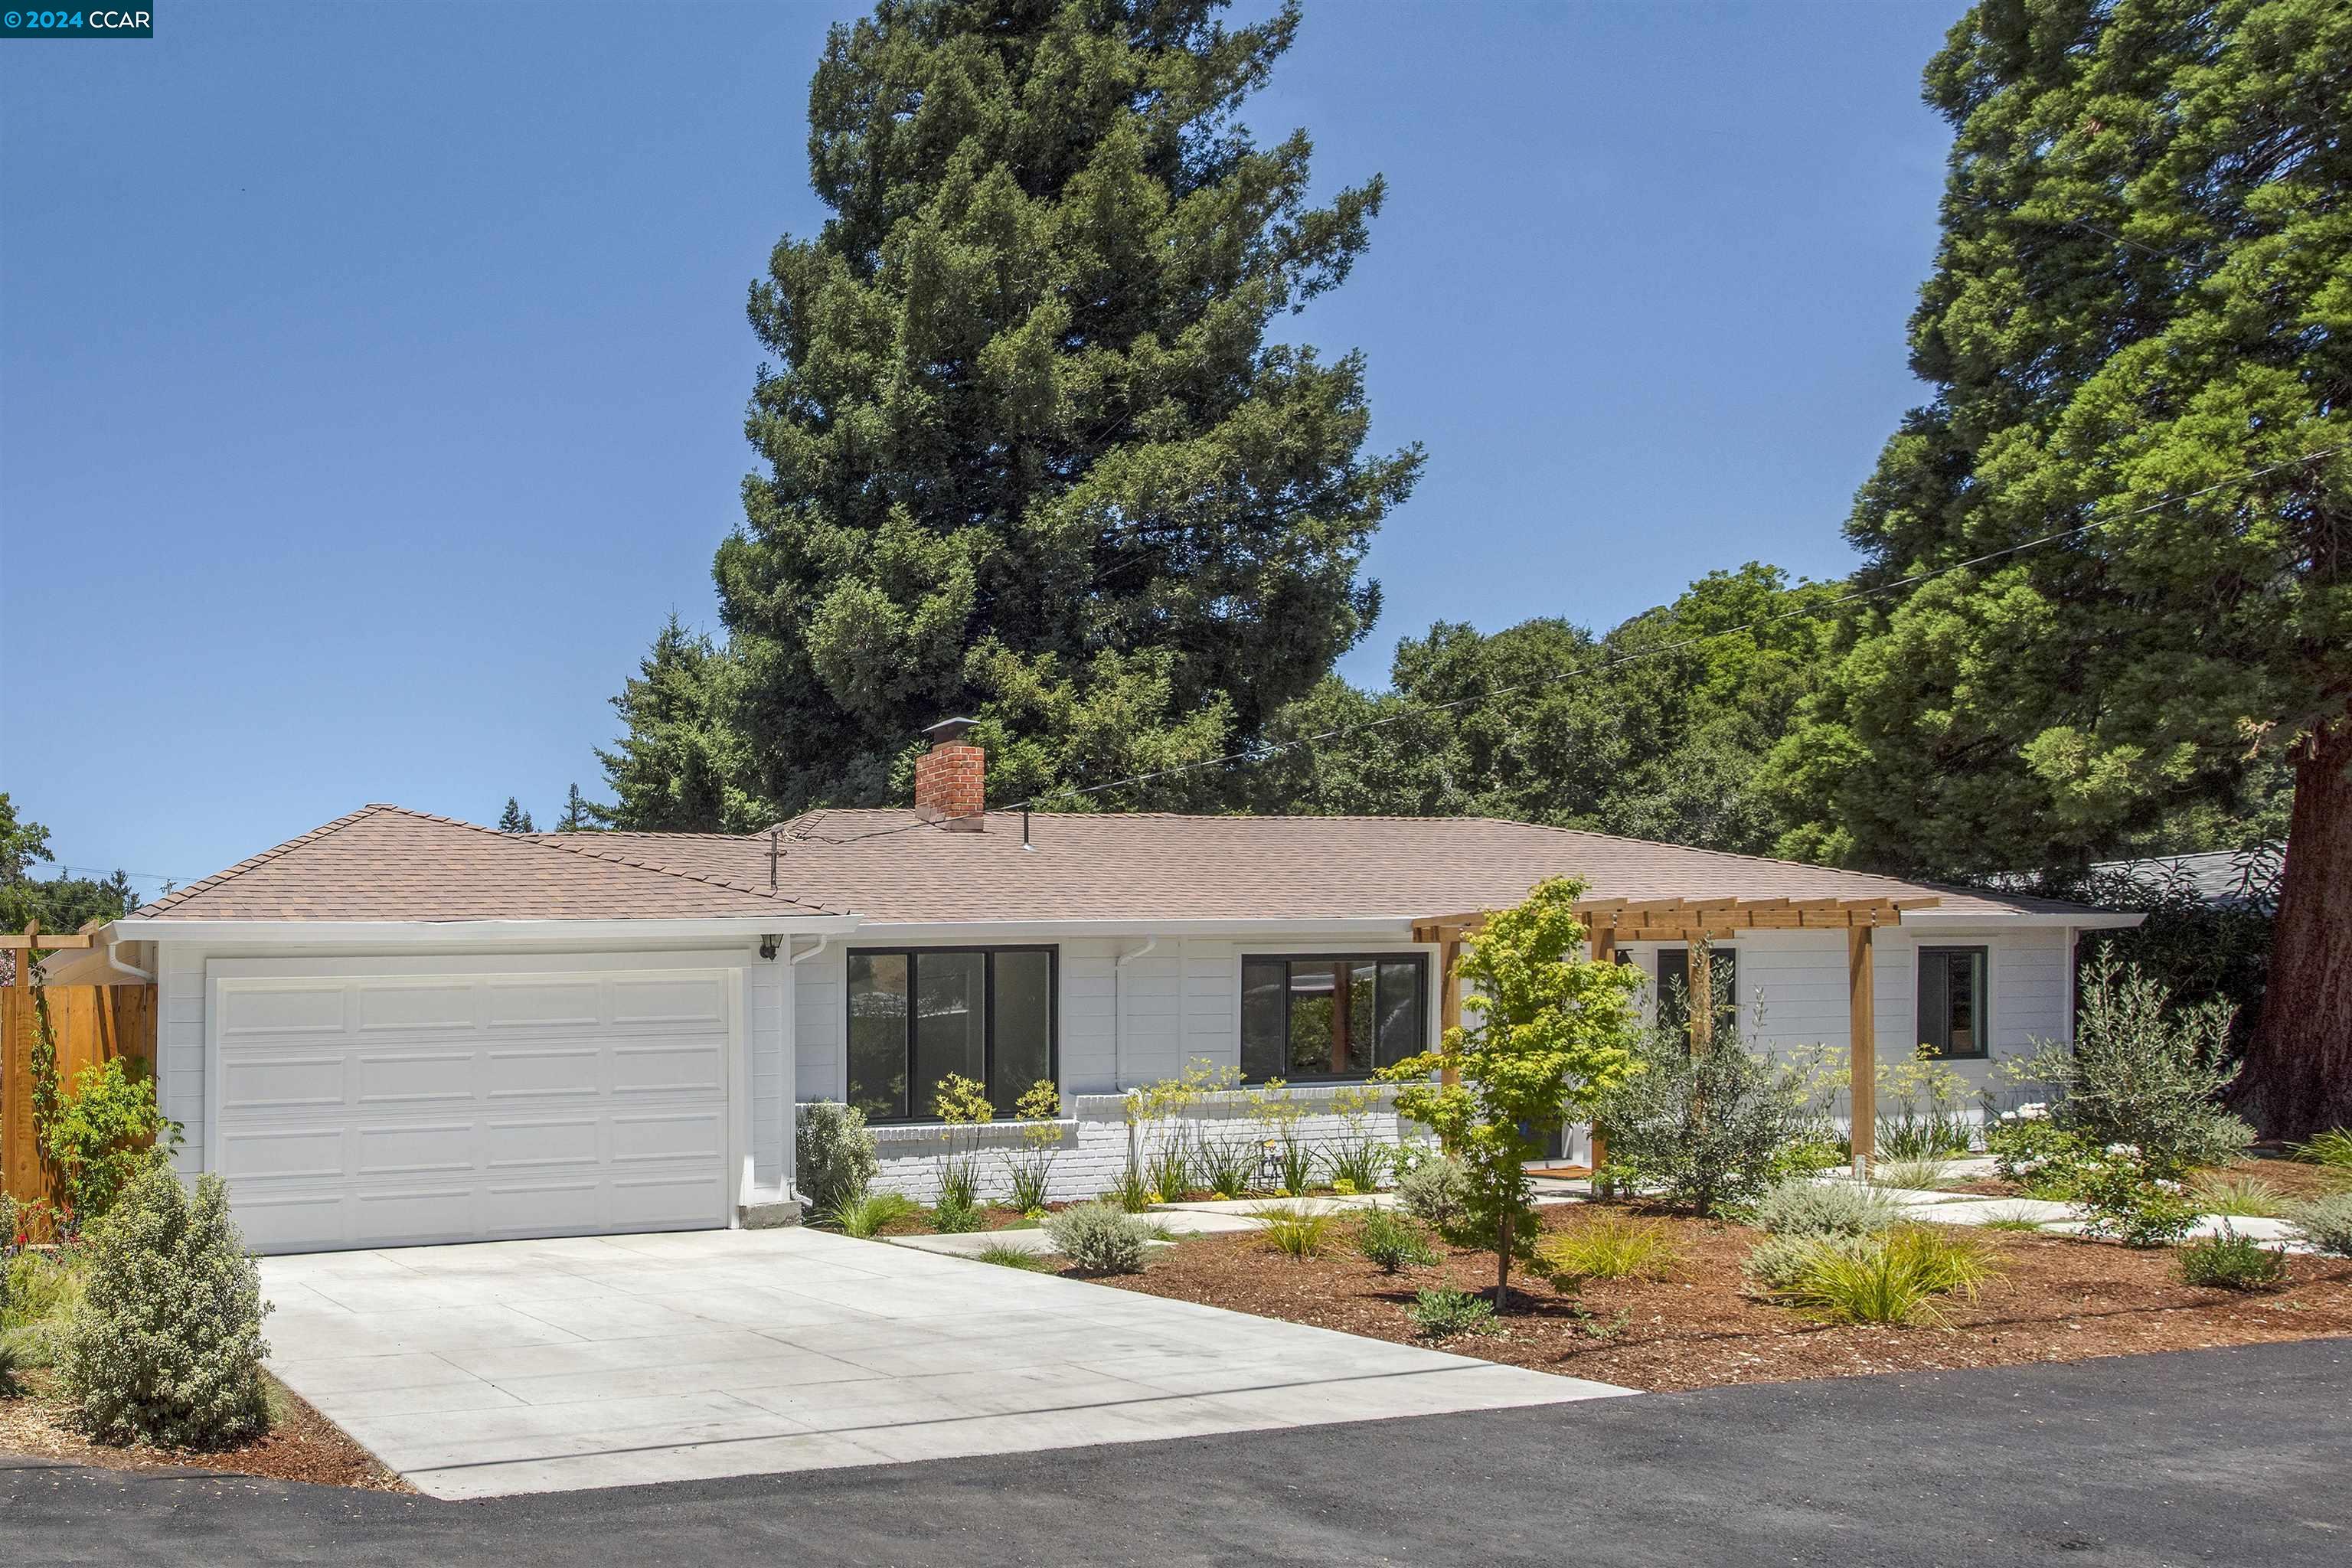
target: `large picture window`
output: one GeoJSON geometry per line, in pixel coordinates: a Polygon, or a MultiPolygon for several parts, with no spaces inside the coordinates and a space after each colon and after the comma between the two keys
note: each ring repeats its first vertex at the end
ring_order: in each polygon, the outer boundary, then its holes
{"type": "Polygon", "coordinates": [[[1980,1059],[1989,1054],[1988,949],[1978,947],[1924,947],[1919,950],[1918,993],[1919,1041],[1935,1057],[1980,1059]]]}
{"type": "Polygon", "coordinates": [[[982,1082],[992,1103],[1003,1111],[1037,1080],[1056,1080],[1056,953],[1052,948],[853,950],[848,956],[847,1099],[876,1121],[933,1121],[937,1084],[951,1073],[982,1082]]]}
{"type": "Polygon", "coordinates": [[[1243,963],[1242,1068],[1248,1081],[1361,1079],[1425,1049],[1425,958],[1420,954],[1378,954],[1245,957],[1243,963]]]}

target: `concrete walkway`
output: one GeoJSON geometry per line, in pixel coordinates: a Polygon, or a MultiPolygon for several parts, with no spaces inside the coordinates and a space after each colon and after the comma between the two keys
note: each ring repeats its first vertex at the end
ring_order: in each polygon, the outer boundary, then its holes
{"type": "Polygon", "coordinates": [[[1630,1391],[899,1247],[789,1229],[476,1245],[264,1258],[272,1371],[423,1492],[455,1499],[997,1454],[1587,1399],[1630,1391]]]}

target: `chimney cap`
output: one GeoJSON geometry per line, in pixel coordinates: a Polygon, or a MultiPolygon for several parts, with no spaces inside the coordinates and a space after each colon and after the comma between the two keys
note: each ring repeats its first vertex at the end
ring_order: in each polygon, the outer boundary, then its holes
{"type": "Polygon", "coordinates": [[[943,720],[925,728],[921,732],[936,745],[948,743],[959,740],[979,721],[972,718],[954,717],[943,720]]]}

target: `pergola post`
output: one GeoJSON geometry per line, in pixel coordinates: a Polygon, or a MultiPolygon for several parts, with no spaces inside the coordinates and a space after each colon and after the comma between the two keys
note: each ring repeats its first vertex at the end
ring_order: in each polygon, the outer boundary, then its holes
{"type": "Polygon", "coordinates": [[[1712,1048],[1714,1028],[1711,944],[1703,934],[1695,934],[1687,943],[1687,1021],[1690,1052],[1694,1058],[1705,1055],[1712,1048]]]}
{"type": "Polygon", "coordinates": [[[1875,1107],[1874,989],[1873,926],[1858,923],[1849,929],[1850,1075],[1851,1145],[1856,1171],[1865,1174],[1874,1155],[1875,1107]]]}

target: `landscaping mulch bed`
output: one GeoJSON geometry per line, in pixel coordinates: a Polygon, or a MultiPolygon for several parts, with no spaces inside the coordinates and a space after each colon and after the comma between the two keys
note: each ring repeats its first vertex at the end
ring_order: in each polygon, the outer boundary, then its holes
{"type": "Polygon", "coordinates": [[[195,1468],[279,1479],[404,1492],[413,1489],[306,1402],[273,1380],[270,1388],[273,1427],[266,1436],[235,1447],[201,1450],[170,1450],[143,1446],[119,1447],[93,1443],[71,1427],[66,1406],[51,1395],[47,1372],[24,1373],[25,1394],[0,1402],[0,1453],[119,1469],[195,1468]]]}
{"type": "MultiPolygon", "coordinates": [[[[1547,1372],[1656,1391],[1935,1368],[1983,1367],[2352,1334],[2352,1261],[2293,1257],[2286,1289],[2252,1295],[2180,1284],[2174,1253],[2024,1233],[1984,1232],[2000,1271],[1976,1300],[1944,1300],[1945,1327],[1825,1324],[1743,1295],[1739,1262],[1760,1237],[1748,1228],[1597,1204],[1547,1213],[1547,1229],[1576,1225],[1596,1212],[1633,1213],[1666,1227],[1682,1257],[1663,1280],[1593,1280],[1571,1297],[1514,1271],[1513,1310],[1489,1332],[1442,1342],[1447,1351],[1547,1372]]],[[[1188,1240],[1160,1254],[1142,1274],[1102,1281],[1121,1288],[1402,1342],[1417,1342],[1407,1310],[1417,1289],[1444,1284],[1469,1290],[1492,1289],[1492,1257],[1450,1252],[1440,1266],[1385,1276],[1341,1239],[1326,1256],[1295,1262],[1271,1251],[1255,1234],[1231,1234],[1188,1240]]]]}

